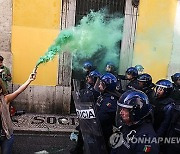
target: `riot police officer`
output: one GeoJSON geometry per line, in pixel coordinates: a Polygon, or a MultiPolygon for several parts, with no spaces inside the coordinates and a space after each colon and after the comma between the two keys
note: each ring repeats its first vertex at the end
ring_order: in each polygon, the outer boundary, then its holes
{"type": "Polygon", "coordinates": [[[111,62],[107,62],[106,67],[105,69],[107,73],[111,73],[115,75],[115,65],[111,62]]]}
{"type": "Polygon", "coordinates": [[[105,69],[107,73],[111,73],[117,78],[117,82],[116,91],[120,93],[119,95],[123,93],[124,91],[122,89],[121,81],[122,75],[118,75],[116,71],[116,68],[114,64],[115,63],[109,62],[106,64],[106,68],[105,69]]]}
{"type": "Polygon", "coordinates": [[[85,75],[87,76],[91,71],[95,70],[95,67],[94,67],[92,62],[88,61],[85,61],[87,62],[84,62],[83,67],[84,72],[85,70],[85,75]]]}
{"type": "MultiPolygon", "coordinates": [[[[99,98],[100,93],[94,89],[94,85],[95,85],[97,79],[101,77],[101,75],[98,71],[94,70],[95,71],[92,71],[87,75],[86,80],[86,89],[82,89],[81,91],[83,91],[83,95],[81,99],[88,102],[89,99],[94,100],[94,102],[97,101],[98,96],[99,98]],[[93,93],[93,97],[92,95],[93,93]]],[[[78,136],[77,143],[75,147],[70,150],[70,153],[73,154],[83,154],[84,150],[83,148],[84,144],[84,143],[81,130],[80,129],[80,125],[79,125],[75,128],[79,131],[78,136]]]]}
{"type": "Polygon", "coordinates": [[[143,74],[144,68],[142,65],[136,65],[135,67],[138,71],[138,75],[139,75],[143,74]]]}
{"type": "Polygon", "coordinates": [[[86,79],[87,81],[86,82],[86,86],[87,90],[91,91],[93,94],[95,102],[96,101],[97,101],[98,96],[99,98],[100,93],[97,91],[96,91],[94,87],[96,83],[97,79],[100,79],[101,75],[98,71],[94,70],[95,71],[92,71],[88,74],[86,79]]]}
{"type": "Polygon", "coordinates": [[[118,79],[122,81],[128,80],[129,81],[125,83],[127,84],[123,84],[121,85],[122,89],[122,90],[121,94],[122,93],[128,90],[132,89],[136,89],[140,88],[138,86],[137,76],[138,78],[138,72],[136,68],[134,67],[130,67],[126,70],[125,75],[118,75],[118,79]],[[127,87],[123,88],[125,86],[123,86],[122,85],[127,85],[126,86],[127,87]]]}
{"type": "MultiPolygon", "coordinates": [[[[173,113],[172,117],[171,122],[168,128],[168,132],[167,134],[168,138],[174,138],[174,137],[178,139],[180,139],[180,105],[178,104],[177,106],[177,103],[174,107],[173,113]]],[[[170,144],[166,144],[166,149],[167,149],[165,154],[178,154],[180,151],[180,146],[178,140],[177,142],[170,144]]]]}
{"type": "Polygon", "coordinates": [[[152,107],[151,105],[146,94],[140,91],[136,90],[129,90],[122,95],[119,100],[116,115],[116,126],[119,127],[119,130],[113,134],[110,138],[110,143],[113,149],[112,148],[111,154],[141,154],[143,153],[158,154],[159,150],[159,144],[150,141],[157,136],[156,135],[152,125],[152,107]],[[137,142],[140,138],[142,142],[137,142]]]}
{"type": "Polygon", "coordinates": [[[110,148],[108,143],[110,135],[112,134],[113,130],[113,126],[115,122],[115,118],[116,112],[117,102],[118,98],[114,92],[116,90],[117,80],[117,79],[113,74],[109,73],[105,73],[100,79],[99,89],[101,94],[100,95],[98,98],[96,105],[96,109],[97,117],[99,120],[101,125],[102,131],[105,141],[106,146],[108,151],[110,151],[110,148]]]}
{"type": "Polygon", "coordinates": [[[138,76],[138,72],[136,68],[135,67],[131,67],[127,69],[125,75],[126,79],[130,81],[127,85],[126,88],[126,92],[128,90],[135,89],[139,89],[137,78],[138,76]]]}
{"type": "Polygon", "coordinates": [[[173,82],[173,91],[171,95],[171,98],[174,99],[175,103],[179,105],[180,105],[180,73],[175,73],[175,74],[171,76],[171,78],[173,82]]]}
{"type": "Polygon", "coordinates": [[[173,89],[173,85],[172,84],[169,80],[163,79],[156,82],[155,93],[155,97],[152,103],[153,103],[154,109],[154,128],[157,134],[157,136],[164,137],[166,136],[167,129],[170,123],[171,118],[173,109],[173,106],[174,100],[169,97],[173,89]]]}
{"type": "Polygon", "coordinates": [[[93,63],[89,61],[87,61],[83,63],[83,69],[84,77],[85,81],[82,80],[80,84],[80,85],[82,89],[87,88],[85,87],[86,85],[87,76],[90,75],[88,74],[97,68],[93,65],[93,63]]]}
{"type": "Polygon", "coordinates": [[[139,90],[143,91],[148,97],[150,102],[151,103],[153,99],[154,95],[154,90],[155,84],[152,83],[152,79],[151,75],[150,75],[146,73],[139,75],[137,79],[138,81],[139,86],[139,90]]]}
{"type": "MultiPolygon", "coordinates": [[[[173,137],[180,138],[180,73],[175,73],[175,74],[171,76],[172,81],[174,82],[173,84],[174,88],[173,86],[173,91],[171,95],[171,99],[172,97],[175,101],[175,104],[172,117],[171,122],[170,126],[169,124],[168,133],[168,137],[173,137]]],[[[167,154],[175,154],[179,153],[180,149],[179,143],[174,143],[176,144],[168,144],[167,147],[167,154]]]]}

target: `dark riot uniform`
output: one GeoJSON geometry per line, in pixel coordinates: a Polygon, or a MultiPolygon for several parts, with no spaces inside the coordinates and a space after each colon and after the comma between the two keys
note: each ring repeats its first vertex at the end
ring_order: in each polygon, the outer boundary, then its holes
{"type": "Polygon", "coordinates": [[[175,73],[175,74],[171,76],[171,78],[173,82],[173,90],[170,96],[173,100],[174,99],[176,105],[180,105],[180,82],[179,84],[180,78],[180,73],[175,73]]]}
{"type": "MultiPolygon", "coordinates": [[[[159,136],[165,140],[166,138],[164,137],[168,137],[169,126],[170,126],[173,115],[174,105],[174,101],[171,97],[170,99],[170,95],[173,89],[173,85],[172,84],[169,80],[163,79],[162,79],[156,82],[155,92],[155,96],[152,105],[154,105],[154,128],[158,138],[159,136]]],[[[160,151],[164,154],[167,152],[167,147],[166,142],[161,142],[160,145],[160,151]]]]}
{"type": "MultiPolygon", "coordinates": [[[[91,101],[95,102],[100,94],[100,93],[95,90],[93,86],[94,85],[91,85],[87,83],[86,84],[86,89],[82,89],[81,92],[84,95],[80,95],[82,96],[81,99],[82,102],[91,101]]],[[[80,127],[80,126],[79,124],[76,128],[77,131],[78,129],[79,133],[77,143],[75,148],[72,148],[70,151],[71,154],[83,154],[84,152],[83,148],[84,144],[84,143],[81,130],[80,127]]],[[[93,105],[95,105],[94,103],[93,105]]]]}
{"type": "MultiPolygon", "coordinates": [[[[172,119],[168,129],[168,137],[174,137],[180,139],[180,105],[175,105],[174,107],[172,119]]],[[[172,144],[166,144],[167,150],[166,149],[166,154],[179,154],[180,150],[180,146],[178,142],[176,142],[172,144]]]]}
{"type": "Polygon", "coordinates": [[[111,73],[117,78],[117,82],[116,91],[121,94],[125,91],[122,89],[122,82],[121,84],[122,80],[121,77],[125,80],[125,76],[123,75],[118,75],[118,74],[114,72],[115,73],[111,73]],[[122,76],[123,76],[124,77],[122,77],[122,76]]]}
{"type": "Polygon", "coordinates": [[[88,91],[92,92],[94,99],[95,103],[96,102],[100,94],[99,92],[95,90],[93,85],[87,84],[86,83],[86,87],[87,91],[88,91]]]}
{"type": "Polygon", "coordinates": [[[154,102],[153,100],[154,112],[154,126],[155,132],[156,132],[158,137],[165,137],[166,133],[167,133],[167,129],[170,123],[172,115],[173,107],[173,105],[174,101],[170,98],[166,97],[167,98],[155,98],[154,102]]]}
{"type": "Polygon", "coordinates": [[[135,67],[131,67],[126,70],[126,75],[125,76],[131,75],[129,76],[133,77],[129,80],[129,82],[126,87],[126,91],[134,89],[139,89],[139,85],[137,79],[138,75],[138,71],[135,67]]]}
{"type": "Polygon", "coordinates": [[[120,90],[119,91],[121,94],[126,91],[133,89],[139,89],[139,87],[137,79],[130,80],[126,79],[125,75],[118,75],[117,80],[118,78],[118,82],[121,84],[119,84],[120,86],[120,90]],[[124,91],[122,88],[121,81],[123,80],[126,80],[128,82],[124,91]]]}
{"type": "Polygon", "coordinates": [[[180,86],[178,86],[173,83],[173,86],[174,88],[170,96],[175,102],[175,104],[180,105],[180,86]]]}
{"type": "Polygon", "coordinates": [[[125,84],[123,82],[126,80],[127,83],[128,81],[125,76],[126,75],[118,75],[116,76],[117,78],[117,85],[116,89],[118,92],[122,94],[123,92],[124,94],[125,89],[124,91],[125,87],[123,90],[123,86],[121,86],[125,84]]]}
{"type": "Polygon", "coordinates": [[[159,145],[155,142],[153,142],[153,138],[157,137],[152,126],[152,124],[144,121],[141,124],[129,126],[126,125],[122,126],[121,131],[121,132],[123,135],[123,140],[122,145],[115,149],[112,149],[111,154],[146,154],[144,153],[153,154],[158,154],[159,152],[159,145]],[[137,143],[136,144],[135,139],[137,140],[138,138],[145,139],[149,139],[150,142],[137,143]],[[131,137],[132,141],[128,140],[129,137],[130,139],[131,137]]]}
{"type": "Polygon", "coordinates": [[[118,97],[115,96],[111,94],[107,93],[102,93],[104,94],[100,95],[97,101],[96,106],[96,110],[97,116],[99,119],[101,126],[103,134],[108,151],[110,150],[108,145],[109,139],[109,138],[113,132],[113,126],[115,122],[116,111],[117,107],[117,103],[118,97]]]}
{"type": "Polygon", "coordinates": [[[138,89],[144,92],[148,97],[150,103],[152,103],[153,99],[154,101],[154,96],[155,94],[153,88],[154,88],[154,84],[152,84],[148,87],[145,87],[141,89],[138,89]]]}
{"type": "Polygon", "coordinates": [[[128,83],[126,87],[126,91],[134,89],[139,89],[139,85],[137,79],[134,79],[132,80],[128,83]]]}

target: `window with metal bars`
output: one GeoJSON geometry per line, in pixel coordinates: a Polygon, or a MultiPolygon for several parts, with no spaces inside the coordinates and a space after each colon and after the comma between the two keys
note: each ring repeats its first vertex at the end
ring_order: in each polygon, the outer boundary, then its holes
{"type": "Polygon", "coordinates": [[[91,11],[89,10],[98,11],[105,8],[109,11],[109,14],[115,14],[124,15],[125,8],[125,4],[126,0],[76,0],[76,26],[82,18],[82,17],[86,15],[91,11]]]}

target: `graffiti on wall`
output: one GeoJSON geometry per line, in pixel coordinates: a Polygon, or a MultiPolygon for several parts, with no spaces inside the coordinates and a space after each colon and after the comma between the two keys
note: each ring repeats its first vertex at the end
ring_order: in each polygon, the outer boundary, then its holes
{"type": "Polygon", "coordinates": [[[17,118],[16,122],[13,122],[15,131],[16,130],[32,130],[30,129],[41,131],[61,131],[71,131],[75,130],[75,129],[78,124],[78,120],[76,116],[67,116],[49,115],[40,115],[26,114],[18,117],[17,118]]]}

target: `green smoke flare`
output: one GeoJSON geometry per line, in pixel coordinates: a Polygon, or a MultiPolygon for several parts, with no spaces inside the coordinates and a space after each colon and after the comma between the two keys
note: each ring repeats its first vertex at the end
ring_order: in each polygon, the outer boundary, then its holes
{"type": "Polygon", "coordinates": [[[62,51],[62,47],[72,40],[73,35],[72,35],[73,33],[67,30],[65,30],[61,32],[57,38],[55,42],[52,46],[50,46],[48,50],[45,54],[44,56],[40,57],[39,61],[38,61],[36,66],[38,66],[42,63],[45,63],[53,59],[58,52],[62,51]]]}
{"type": "Polygon", "coordinates": [[[101,50],[103,50],[103,63],[104,63],[108,61],[113,61],[114,63],[118,62],[119,56],[118,57],[119,48],[117,44],[121,39],[122,38],[122,34],[123,18],[115,17],[117,18],[107,18],[107,14],[106,11],[101,11],[95,12],[91,11],[88,15],[82,18],[79,25],[70,29],[68,29],[62,30],[52,46],[47,51],[44,56],[40,57],[39,61],[37,62],[37,66],[41,64],[41,63],[45,63],[53,59],[57,53],[61,53],[63,51],[68,51],[72,53],[74,59],[74,66],[78,68],[78,61],[75,60],[90,58],[96,54],[101,50]]]}

